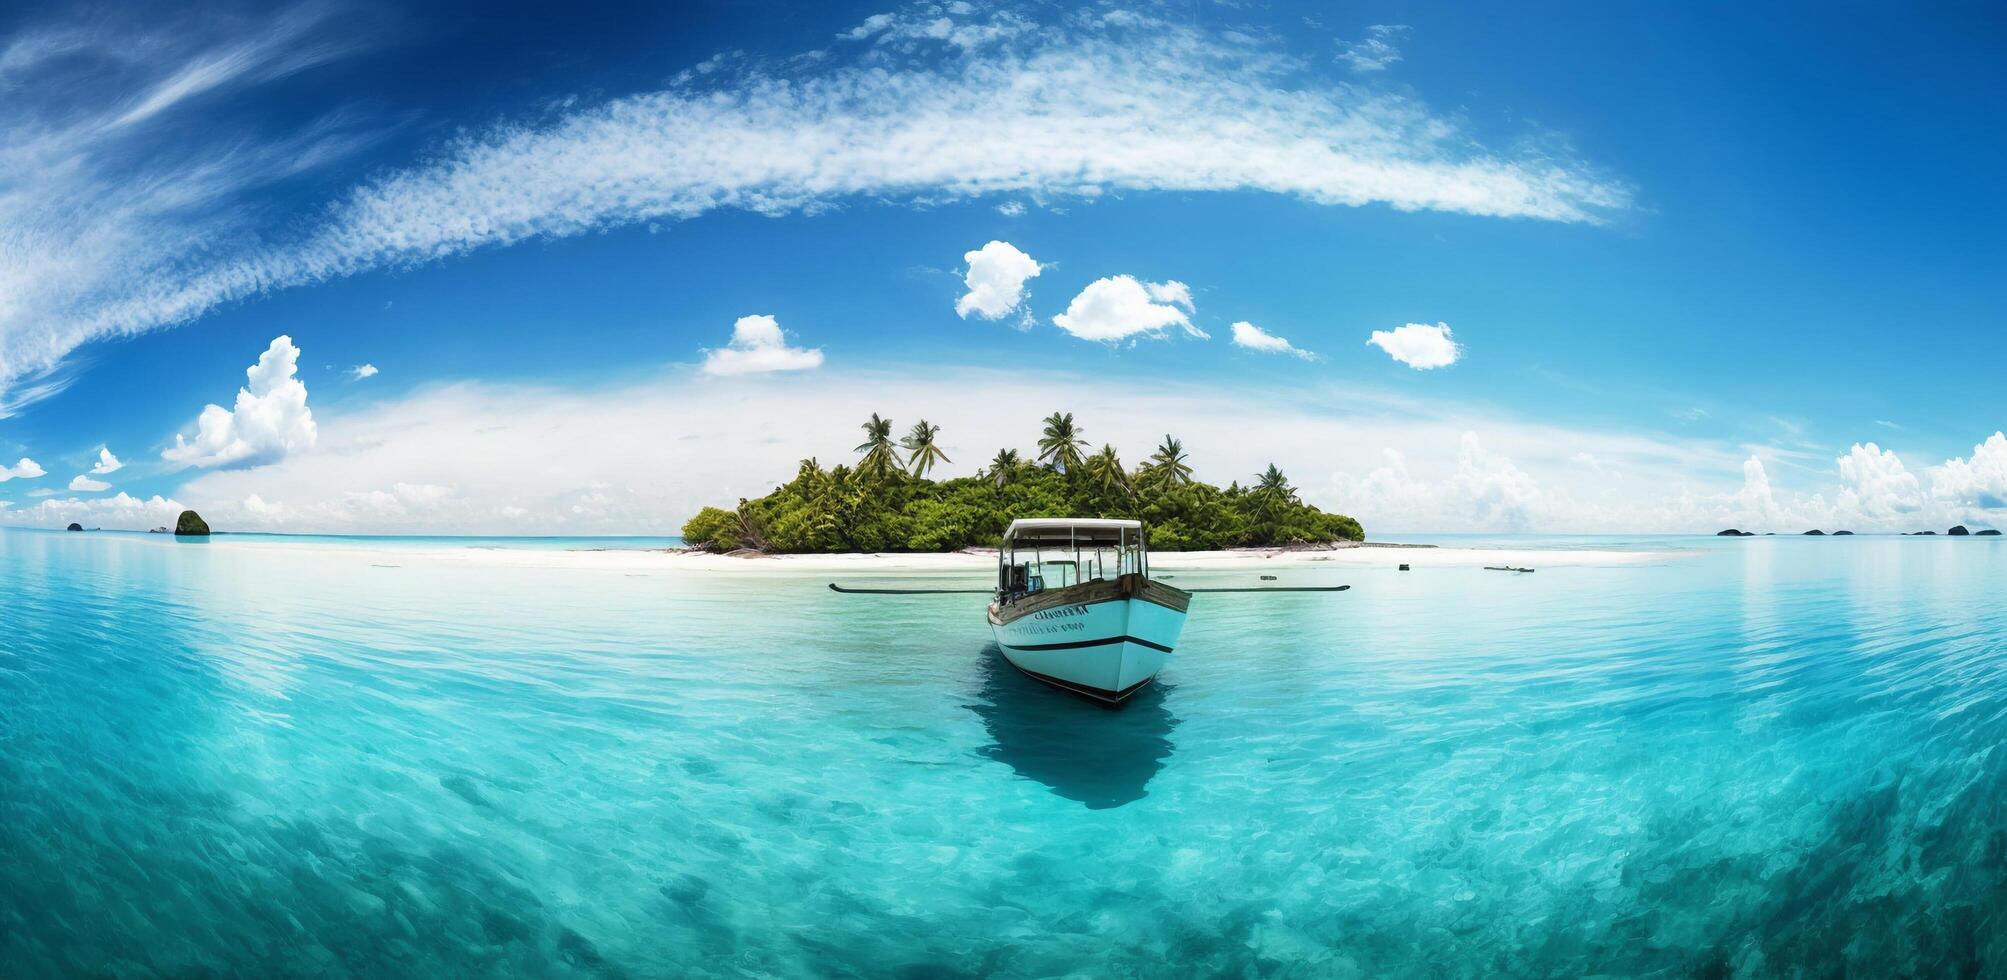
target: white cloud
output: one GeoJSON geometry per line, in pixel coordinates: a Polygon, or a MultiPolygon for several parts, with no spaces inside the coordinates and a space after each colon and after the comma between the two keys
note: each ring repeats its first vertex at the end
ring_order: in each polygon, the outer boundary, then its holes
{"type": "Polygon", "coordinates": [[[1383,464],[1357,479],[1341,472],[1335,480],[1340,508],[1363,518],[1410,528],[1471,529],[1522,531],[1554,517],[1555,504],[1538,483],[1509,458],[1485,450],[1475,431],[1459,435],[1455,469],[1442,481],[1419,479],[1410,473],[1406,456],[1395,448],[1383,450],[1383,464]]]}
{"type": "Polygon", "coordinates": [[[289,453],[312,447],[318,430],[307,403],[308,391],[296,375],[299,352],[288,335],[276,337],[256,363],[247,369],[247,385],[238,391],[233,411],[211,403],[197,418],[198,433],[193,443],[177,433],[175,446],[162,454],[169,461],[204,467],[254,466],[277,461],[289,453]]]}
{"type": "Polygon", "coordinates": [[[1780,519],[1780,510],[1765,467],[1759,458],[1752,456],[1743,462],[1743,484],[1731,499],[1736,514],[1745,519],[1741,521],[1723,520],[1727,524],[1740,523],[1754,527],[1773,527],[1780,519]]]}
{"type": "Polygon", "coordinates": [[[1837,464],[1845,484],[1839,496],[1841,510],[1860,514],[1865,520],[1878,522],[1917,511],[1925,505],[1925,495],[1917,477],[1909,472],[1894,452],[1882,449],[1872,442],[1852,445],[1847,455],[1839,458],[1837,464]]]}
{"type": "Polygon", "coordinates": [[[2007,434],[1997,432],[1975,447],[1969,458],[1953,458],[1934,470],[1931,495],[1937,500],[1960,507],[1990,509],[2007,508],[2007,434]]]}
{"type": "Polygon", "coordinates": [[[716,376],[729,376],[805,370],[819,367],[825,359],[821,350],[789,347],[776,318],[770,315],[748,315],[735,321],[732,339],[726,348],[707,350],[703,366],[704,373],[716,376]]]}
{"type": "Polygon", "coordinates": [[[1407,25],[1373,25],[1368,28],[1368,37],[1359,41],[1348,41],[1340,39],[1337,43],[1339,48],[1338,58],[1346,63],[1356,72],[1378,72],[1401,60],[1401,53],[1395,43],[1409,31],[1407,25]]]}
{"type": "Polygon", "coordinates": [[[1053,317],[1053,323],[1080,339],[1109,342],[1136,337],[1160,337],[1167,327],[1178,326],[1193,337],[1206,338],[1207,334],[1191,323],[1188,313],[1195,312],[1188,287],[1179,282],[1143,283],[1128,274],[1093,281],[1073,299],[1065,312],[1053,317]]]}
{"type": "Polygon", "coordinates": [[[373,364],[365,363],[351,368],[349,372],[352,380],[360,380],[372,377],[378,374],[379,370],[373,364]]]}
{"type": "Polygon", "coordinates": [[[17,478],[32,479],[45,475],[46,470],[30,458],[23,457],[14,466],[0,466],[0,484],[17,478]]]}
{"type": "MultiPolygon", "coordinates": [[[[1862,448],[1858,462],[1803,460],[1784,470],[1768,465],[1781,450],[1742,451],[1723,441],[1533,423],[1492,407],[1351,387],[1301,387],[1248,400],[1227,385],[1054,374],[1031,379],[1010,371],[934,366],[748,379],[723,389],[685,371],[629,383],[569,390],[475,384],[434,387],[324,421],[316,445],[263,468],[205,471],[173,492],[220,528],[241,529],[495,533],[673,533],[699,507],[763,494],[792,476],[799,460],[814,455],[826,466],[854,460],[856,424],[877,411],[903,425],[923,416],[943,426],[946,477],[971,473],[1000,448],[1030,449],[1042,416],[1057,408],[1073,411],[1094,443],[1112,442],[1129,463],[1144,458],[1168,430],[1187,443],[1199,478],[1224,485],[1275,463],[1290,474],[1308,502],[1360,518],[1374,538],[1397,540],[1408,531],[1709,532],[1727,527],[1794,533],[1809,528],[1894,531],[1999,524],[1974,492],[1932,467],[1918,482],[1963,501],[1925,495],[1920,508],[1906,512],[1874,502],[1912,499],[1884,450],[1862,448]],[[1000,412],[992,393],[1004,386],[1017,396],[1000,412]]],[[[2007,460],[2007,435],[1975,452],[1980,469],[2007,460]]]]}
{"type": "Polygon", "coordinates": [[[1304,388],[1249,399],[1227,386],[1061,374],[1028,378],[1018,371],[932,366],[747,379],[723,389],[682,372],[624,384],[566,390],[473,384],[433,387],[324,421],[317,446],[269,467],[203,473],[174,492],[218,527],[243,529],[514,533],[673,533],[698,507],[761,495],[793,476],[799,460],[814,455],[826,466],[855,460],[856,424],[878,411],[903,426],[922,416],[942,426],[948,477],[972,472],[1000,448],[1030,449],[1043,416],[1056,408],[1073,411],[1094,443],[1112,442],[1130,464],[1147,456],[1168,430],[1186,442],[1199,477],[1223,485],[1276,463],[1289,473],[1311,502],[1341,510],[1359,503],[1343,495],[1330,472],[1387,446],[1404,446],[1411,479],[1424,484],[1456,469],[1462,433],[1479,430],[1484,442],[1470,464],[1489,475],[1465,480],[1466,487],[1497,487],[1496,502],[1480,507],[1477,489],[1436,513],[1399,504],[1360,512],[1372,533],[1471,526],[1480,519],[1510,520],[1530,530],[1610,530],[1666,528],[1657,499],[1600,505],[1594,476],[1570,458],[1585,451],[1626,472],[1642,494],[1696,480],[1729,492],[1743,457],[1702,443],[1510,422],[1500,412],[1375,390],[1304,388]],[[1008,387],[1013,404],[999,409],[993,393],[1008,387]],[[1577,514],[1575,500],[1592,500],[1600,508],[1577,514]],[[412,493],[410,487],[452,488],[450,492],[412,493]]]}
{"type": "Polygon", "coordinates": [[[1433,369],[1453,364],[1461,357],[1462,347],[1452,340],[1451,330],[1445,322],[1432,325],[1410,323],[1390,331],[1373,331],[1367,343],[1379,347],[1396,360],[1416,369],[1433,369]]]}
{"type": "Polygon", "coordinates": [[[1143,285],[1153,301],[1181,306],[1190,312],[1196,311],[1191,289],[1184,282],[1174,280],[1161,283],[1147,282],[1143,285]]]}
{"type": "Polygon", "coordinates": [[[42,500],[34,506],[13,512],[18,518],[35,524],[59,527],[75,522],[85,526],[135,530],[172,525],[185,507],[171,499],[165,499],[157,495],[142,500],[121,492],[111,497],[87,499],[71,498],[42,500]]]}
{"type": "Polygon", "coordinates": [[[979,249],[964,254],[968,268],[964,280],[968,292],[957,300],[955,309],[959,316],[967,318],[972,312],[985,319],[999,319],[1017,309],[1024,299],[1026,282],[1040,274],[1042,266],[1030,256],[1007,242],[992,240],[979,249]]]}
{"type": "Polygon", "coordinates": [[[1006,217],[1018,217],[1023,215],[1026,211],[1025,205],[1021,201],[1011,200],[996,205],[995,210],[1000,214],[1006,217]]]}
{"type": "Polygon", "coordinates": [[[1279,353],[1290,354],[1307,360],[1314,359],[1316,355],[1308,351],[1295,347],[1285,338],[1268,333],[1252,323],[1245,321],[1239,321],[1232,324],[1232,342],[1239,346],[1266,353],[1279,353]]]}
{"type": "Polygon", "coordinates": [[[242,296],[260,290],[245,244],[255,238],[278,242],[277,226],[305,227],[282,206],[260,206],[253,200],[286,180],[345,158],[375,139],[358,113],[340,110],[316,117],[306,104],[295,129],[257,134],[235,123],[226,109],[195,122],[192,113],[218,108],[252,89],[354,51],[358,40],[379,36],[331,4],[302,3],[250,17],[181,16],[167,10],[141,21],[143,33],[126,32],[130,18],[97,15],[54,24],[18,23],[0,71],[0,230],[0,418],[63,389],[73,378],[63,370],[66,356],[80,344],[179,321],[231,295],[242,296]]]}
{"type": "Polygon", "coordinates": [[[90,472],[95,475],[106,475],[117,471],[125,465],[106,447],[101,447],[98,461],[92,468],[90,472]]]}
{"type": "Polygon", "coordinates": [[[100,492],[110,489],[110,483],[93,479],[88,474],[80,474],[73,478],[68,485],[69,490],[79,492],[100,492]]]}
{"type": "MultiPolygon", "coordinates": [[[[917,6],[855,32],[865,43],[774,69],[727,64],[687,75],[665,90],[577,106],[536,122],[504,123],[425,150],[412,166],[387,169],[332,201],[289,213],[275,183],[351,153],[374,137],[339,113],[273,139],[188,126],[182,108],[253,84],[323,48],[296,42],[300,30],[264,25],[252,40],[225,38],[81,109],[67,78],[35,75],[0,102],[0,172],[22,176],[0,203],[0,373],[0,406],[46,396],[70,353],[85,342],[187,321],[226,301],[378,268],[428,262],[474,249],[589,232],[614,225],[680,220],[723,208],[777,215],[863,201],[925,202],[996,195],[1089,198],[1104,191],[1250,191],[1290,196],[1307,202],[1589,223],[1629,206],[1629,190],[1582,164],[1515,140],[1508,151],[1488,151],[1455,123],[1412,98],[1333,82],[1276,43],[1234,44],[1196,28],[1138,15],[1116,25],[1081,16],[1044,28],[1005,12],[919,14],[917,6]],[[108,123],[148,105],[147,124],[111,128],[128,131],[182,123],[173,151],[104,138],[108,123]],[[232,75],[225,64],[249,42],[254,66],[232,75]]],[[[173,25],[128,47],[182,45],[187,25],[173,25]]]]}

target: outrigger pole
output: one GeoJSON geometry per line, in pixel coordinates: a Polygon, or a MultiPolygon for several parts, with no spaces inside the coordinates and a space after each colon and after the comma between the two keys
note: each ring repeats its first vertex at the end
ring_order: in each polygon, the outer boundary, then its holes
{"type": "Polygon", "coordinates": [[[846,588],[830,582],[828,588],[835,592],[847,594],[904,595],[955,594],[978,594],[995,595],[996,589],[889,589],[867,588],[846,588]]]}
{"type": "MultiPolygon", "coordinates": [[[[996,589],[900,589],[854,588],[840,586],[830,582],[828,586],[834,592],[846,594],[901,595],[970,594],[994,595],[996,589]]],[[[1277,592],[1340,592],[1350,590],[1350,585],[1320,587],[1274,587],[1196,588],[1182,590],[1191,593],[1254,593],[1277,592]]]]}

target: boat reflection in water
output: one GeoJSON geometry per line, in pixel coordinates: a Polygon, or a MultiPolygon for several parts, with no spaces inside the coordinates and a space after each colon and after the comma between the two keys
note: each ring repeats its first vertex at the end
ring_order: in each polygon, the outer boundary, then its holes
{"type": "Polygon", "coordinates": [[[1100,710],[1025,677],[1009,665],[993,643],[984,649],[982,687],[971,709],[981,717],[992,743],[979,751],[984,756],[1006,764],[1022,776],[1043,784],[1062,797],[1083,803],[1090,809],[1115,808],[1147,796],[1147,783],[1162,769],[1174,749],[1170,735],[1178,723],[1164,702],[1175,686],[1155,683],[1131,696],[1122,710],[1100,710]]]}

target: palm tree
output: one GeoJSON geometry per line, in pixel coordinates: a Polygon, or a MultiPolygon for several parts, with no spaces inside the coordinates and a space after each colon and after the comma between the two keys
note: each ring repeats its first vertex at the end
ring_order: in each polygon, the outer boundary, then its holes
{"type": "Polygon", "coordinates": [[[1083,471],[1096,491],[1108,502],[1127,498],[1131,493],[1130,481],[1112,444],[1104,444],[1101,450],[1085,460],[1083,471]]]}
{"type": "Polygon", "coordinates": [[[1080,449],[1083,432],[1075,427],[1072,413],[1063,414],[1056,412],[1044,420],[1043,436],[1039,441],[1040,461],[1064,473],[1070,474],[1078,470],[1083,461],[1080,449]]]}
{"type": "Polygon", "coordinates": [[[1250,492],[1257,502],[1257,509],[1265,518],[1272,519],[1283,511],[1286,506],[1299,502],[1296,489],[1290,486],[1285,475],[1271,462],[1264,473],[1257,476],[1257,482],[1250,492]]]}
{"type": "Polygon", "coordinates": [[[762,551],[767,551],[769,546],[765,533],[764,523],[757,514],[753,503],[742,497],[734,513],[739,524],[736,530],[739,547],[762,551]]]}
{"type": "Polygon", "coordinates": [[[932,425],[923,419],[914,425],[909,434],[900,443],[909,453],[909,464],[914,476],[923,477],[937,463],[953,463],[935,443],[940,429],[939,425],[932,425]]]}
{"type": "Polygon", "coordinates": [[[857,466],[858,472],[874,479],[881,479],[904,466],[891,438],[892,422],[873,413],[870,421],[861,425],[868,438],[854,450],[865,454],[857,466]]]}
{"type": "Polygon", "coordinates": [[[1160,484],[1170,486],[1192,483],[1192,469],[1185,461],[1188,457],[1180,441],[1167,434],[1165,439],[1145,465],[1144,472],[1152,485],[1160,484]]]}
{"type": "Polygon", "coordinates": [[[1016,449],[1000,449],[989,466],[989,476],[996,488],[1000,489],[1015,479],[1022,464],[1016,449]]]}

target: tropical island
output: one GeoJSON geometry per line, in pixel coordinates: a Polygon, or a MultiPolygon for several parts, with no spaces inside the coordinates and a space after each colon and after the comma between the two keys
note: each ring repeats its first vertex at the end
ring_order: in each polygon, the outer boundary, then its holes
{"type": "Polygon", "coordinates": [[[1182,443],[1169,435],[1149,458],[1133,470],[1123,464],[1112,444],[1091,453],[1071,413],[1047,416],[1034,460],[1024,460],[1015,449],[1002,449],[976,475],[936,481],[927,476],[937,465],[951,462],[939,444],[940,427],[922,419],[895,443],[892,421],[875,414],[861,426],[865,435],[856,464],[824,468],[815,457],[803,460],[794,479],[758,499],[741,499],[735,509],[706,507],[684,525],[681,534],[690,546],[718,552],[749,550],[766,553],[943,552],[996,545],[1009,521],[1023,517],[1088,516],[1143,520],[1154,551],[1191,551],[1364,540],[1361,525],[1351,517],[1325,513],[1303,502],[1282,472],[1272,463],[1245,488],[1237,481],[1224,489],[1195,480],[1182,443]]]}

